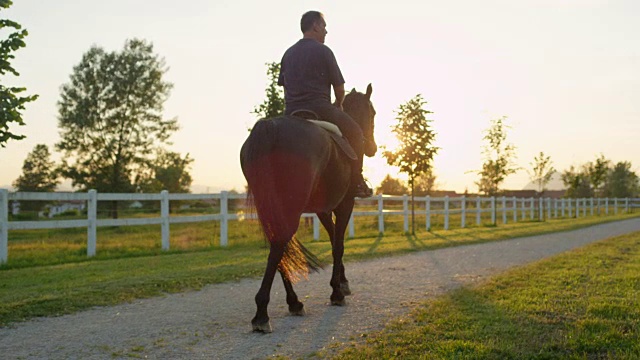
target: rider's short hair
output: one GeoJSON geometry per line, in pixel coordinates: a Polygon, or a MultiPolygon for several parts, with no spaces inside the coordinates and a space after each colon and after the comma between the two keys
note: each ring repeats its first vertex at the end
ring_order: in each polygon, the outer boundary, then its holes
{"type": "Polygon", "coordinates": [[[316,22],[322,19],[323,19],[323,14],[321,12],[317,11],[308,11],[302,15],[301,22],[300,20],[301,31],[304,33],[312,29],[312,28],[316,22]]]}

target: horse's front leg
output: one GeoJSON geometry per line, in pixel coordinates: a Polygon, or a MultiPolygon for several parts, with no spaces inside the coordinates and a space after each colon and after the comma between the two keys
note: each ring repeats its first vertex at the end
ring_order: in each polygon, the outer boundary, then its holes
{"type": "Polygon", "coordinates": [[[329,235],[332,246],[333,264],[333,270],[330,284],[333,290],[330,298],[333,305],[344,305],[344,294],[341,290],[340,281],[336,282],[336,279],[341,279],[344,275],[344,268],[342,265],[342,257],[344,250],[343,244],[337,247],[335,225],[333,221],[332,213],[317,213],[318,218],[323,225],[329,235]]]}
{"type": "Polygon", "coordinates": [[[331,284],[333,288],[333,293],[331,297],[332,304],[337,305],[345,305],[344,296],[351,294],[348,281],[345,274],[345,270],[343,262],[345,233],[354,207],[354,199],[345,199],[334,212],[336,216],[333,246],[334,270],[332,276],[331,284]]]}
{"type": "Polygon", "coordinates": [[[253,331],[268,333],[272,333],[272,328],[270,323],[267,309],[270,298],[270,293],[274,278],[279,264],[283,256],[285,244],[281,242],[272,242],[271,245],[267,265],[261,286],[255,297],[255,301],[257,306],[257,311],[255,316],[252,320],[253,331]]]}

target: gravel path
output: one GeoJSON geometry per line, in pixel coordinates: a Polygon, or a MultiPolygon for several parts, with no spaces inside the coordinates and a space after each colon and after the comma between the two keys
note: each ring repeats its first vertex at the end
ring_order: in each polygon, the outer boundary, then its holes
{"type": "Polygon", "coordinates": [[[303,357],[316,351],[329,349],[334,342],[356,339],[362,334],[381,329],[387,321],[405,313],[424,300],[515,266],[530,262],[609,237],[640,231],[640,219],[631,219],[567,232],[415,253],[407,255],[347,264],[346,269],[354,295],[347,297],[347,307],[329,306],[329,271],[311,275],[309,280],[296,284],[296,291],[305,305],[307,317],[289,317],[284,297],[284,289],[278,276],[274,285],[269,309],[274,332],[270,334],[251,333],[250,320],[256,311],[253,298],[259,287],[259,279],[207,286],[201,290],[138,301],[129,304],[100,308],[61,317],[36,319],[7,328],[0,328],[0,359],[107,359],[132,357],[158,359],[263,359],[275,355],[303,357]]]}

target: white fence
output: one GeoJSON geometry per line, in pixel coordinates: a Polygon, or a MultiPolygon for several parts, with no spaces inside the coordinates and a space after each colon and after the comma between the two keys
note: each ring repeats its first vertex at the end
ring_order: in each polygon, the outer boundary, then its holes
{"type": "MultiPolygon", "coordinates": [[[[76,228],[87,227],[87,253],[89,257],[96,255],[97,235],[97,227],[106,226],[161,225],[161,242],[163,250],[168,250],[170,246],[169,238],[170,224],[210,221],[220,221],[220,246],[228,245],[228,223],[247,216],[229,211],[229,199],[246,199],[246,194],[231,194],[224,191],[218,194],[169,194],[166,190],[158,194],[122,193],[98,193],[94,190],[84,193],[63,193],[59,192],[41,193],[18,192],[10,193],[5,189],[0,189],[0,264],[6,263],[8,258],[8,230],[76,228]],[[77,220],[9,221],[9,201],[87,201],[87,219],[77,220]],[[160,217],[111,219],[97,219],[98,201],[160,201],[160,217]],[[216,214],[189,216],[169,216],[169,202],[173,200],[218,200],[220,204],[220,212],[216,214]]],[[[460,227],[466,227],[469,221],[467,217],[475,216],[475,224],[481,224],[481,214],[491,213],[491,223],[496,224],[499,215],[503,223],[511,221],[566,217],[582,217],[590,215],[616,213],[621,210],[628,212],[633,208],[640,208],[640,199],[597,198],[579,199],[526,198],[506,197],[443,197],[435,198],[427,197],[415,197],[415,202],[420,208],[416,210],[416,214],[425,216],[425,228],[431,230],[432,215],[444,215],[444,230],[450,229],[451,215],[460,214],[460,227]]],[[[348,229],[350,238],[355,235],[354,217],[362,216],[377,216],[379,233],[385,233],[385,215],[403,215],[405,232],[409,231],[410,203],[408,195],[396,196],[378,195],[369,199],[359,199],[360,203],[377,203],[377,211],[354,211],[348,229]],[[394,201],[402,203],[402,210],[385,209],[384,205],[394,201]]],[[[313,234],[316,241],[320,237],[320,222],[315,214],[304,214],[303,217],[313,217],[313,234]]]]}

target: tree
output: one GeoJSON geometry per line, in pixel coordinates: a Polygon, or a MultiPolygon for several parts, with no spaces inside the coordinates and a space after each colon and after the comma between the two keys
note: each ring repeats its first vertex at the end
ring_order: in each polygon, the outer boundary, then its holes
{"type": "MultiPolygon", "coordinates": [[[[74,67],[69,83],[62,85],[61,98],[58,104],[61,141],[56,144],[57,149],[64,153],[61,169],[63,176],[72,180],[73,185],[85,189],[93,188],[101,192],[130,192],[135,190],[133,180],[151,161],[151,157],[160,144],[170,144],[168,139],[178,128],[177,119],[163,120],[162,115],[163,105],[169,95],[172,84],[162,80],[167,70],[163,59],[153,53],[153,45],[143,40],[127,40],[121,52],[108,52],[95,45],[84,55],[80,63],[74,67]]],[[[117,218],[117,203],[113,202],[112,216],[117,218]]]]}
{"type": "Polygon", "coordinates": [[[595,163],[587,163],[587,173],[593,189],[595,196],[601,196],[602,191],[601,186],[604,185],[610,170],[610,161],[608,160],[601,154],[599,158],[596,159],[595,163]]]}
{"type": "Polygon", "coordinates": [[[555,172],[555,170],[552,165],[552,162],[550,156],[545,156],[544,152],[540,152],[538,156],[534,157],[534,162],[531,164],[533,168],[529,174],[532,181],[536,184],[538,193],[541,194],[546,190],[546,186],[555,172]]]}
{"type": "Polygon", "coordinates": [[[438,147],[433,146],[436,134],[430,126],[431,121],[426,117],[433,112],[423,109],[427,102],[423,99],[421,94],[419,94],[404,104],[400,105],[396,119],[398,122],[392,129],[400,143],[399,148],[395,151],[384,151],[383,155],[387,160],[387,164],[399,167],[400,171],[408,175],[412,201],[412,233],[415,233],[415,218],[414,191],[416,178],[431,169],[433,159],[439,149],[438,147]]]}
{"type": "Polygon", "coordinates": [[[478,173],[480,180],[475,184],[479,186],[479,191],[484,193],[489,196],[494,196],[499,193],[501,185],[508,176],[515,173],[519,169],[514,165],[515,153],[515,146],[507,142],[507,130],[509,126],[505,125],[506,116],[492,121],[490,127],[486,130],[483,139],[488,142],[483,151],[485,158],[482,169],[478,173]]]}
{"type": "Polygon", "coordinates": [[[399,195],[405,195],[408,191],[407,187],[403,184],[401,180],[394,178],[387,174],[380,184],[380,186],[376,188],[376,194],[399,195]]]}
{"type": "Polygon", "coordinates": [[[579,170],[572,166],[567,170],[562,173],[562,180],[567,189],[564,197],[573,198],[593,197],[593,192],[589,178],[588,172],[583,165],[583,170],[579,170]]]}
{"type": "MultiPolygon", "coordinates": [[[[18,140],[25,139],[23,135],[14,134],[9,128],[12,122],[20,126],[25,125],[22,116],[21,111],[25,109],[24,105],[29,102],[36,100],[39,95],[24,96],[22,97],[17,95],[27,90],[23,87],[7,87],[0,83],[0,147],[4,147],[9,140],[18,140]]],[[[7,39],[0,40],[0,75],[4,75],[10,73],[15,76],[19,76],[19,74],[12,66],[10,62],[16,57],[12,53],[25,46],[24,38],[28,35],[28,31],[22,27],[19,23],[6,19],[0,19],[0,30],[8,28],[16,30],[8,35],[7,39]]],[[[10,0],[0,0],[0,10],[8,8],[14,3],[10,0]]]]}
{"type": "Polygon", "coordinates": [[[165,190],[171,193],[189,193],[192,182],[192,178],[189,172],[189,169],[193,161],[188,154],[183,158],[179,153],[172,152],[160,149],[156,158],[149,168],[147,173],[140,176],[136,182],[139,190],[143,192],[158,192],[165,190]]]}
{"type": "Polygon", "coordinates": [[[414,191],[417,196],[425,196],[430,195],[432,191],[436,189],[436,177],[433,173],[433,169],[429,169],[429,170],[422,174],[417,177],[415,181],[415,186],[414,191]]]}
{"type": "Polygon", "coordinates": [[[625,161],[616,163],[611,171],[609,172],[603,192],[605,196],[609,197],[622,198],[640,196],[640,184],[638,175],[633,171],[631,169],[631,163],[625,161]]]}
{"type": "MultiPolygon", "coordinates": [[[[47,146],[43,144],[37,144],[34,148],[27,156],[23,163],[22,174],[14,181],[13,185],[19,192],[53,192],[59,183],[55,163],[50,160],[51,155],[47,146]]],[[[21,202],[21,210],[34,211],[40,211],[47,203],[42,201],[28,201],[26,202],[21,202]]]]}
{"type": "Polygon", "coordinates": [[[263,103],[254,108],[255,109],[251,112],[257,115],[260,119],[271,118],[283,115],[285,110],[284,94],[282,88],[278,85],[278,81],[280,70],[280,63],[274,62],[270,63],[266,63],[267,69],[267,74],[269,83],[265,91],[266,93],[266,98],[263,103]]]}

